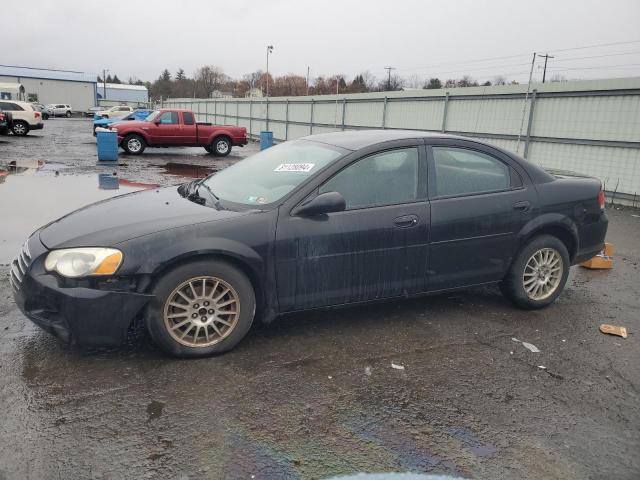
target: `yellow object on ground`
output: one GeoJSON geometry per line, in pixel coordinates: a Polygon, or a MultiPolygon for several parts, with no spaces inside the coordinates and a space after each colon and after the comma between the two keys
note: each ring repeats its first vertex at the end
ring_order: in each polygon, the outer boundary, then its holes
{"type": "Polygon", "coordinates": [[[627,331],[625,327],[616,326],[607,324],[601,324],[599,328],[602,333],[620,336],[623,338],[627,338],[627,331]]]}
{"type": "Polygon", "coordinates": [[[614,248],[613,244],[609,243],[605,243],[603,250],[598,254],[592,258],[580,264],[583,267],[591,269],[611,269],[613,266],[613,258],[614,248]]]}

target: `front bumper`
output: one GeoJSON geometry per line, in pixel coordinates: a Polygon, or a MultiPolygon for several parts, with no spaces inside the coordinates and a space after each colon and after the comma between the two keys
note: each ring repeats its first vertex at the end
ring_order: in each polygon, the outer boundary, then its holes
{"type": "Polygon", "coordinates": [[[16,304],[25,315],[39,327],[66,342],[97,345],[116,345],[122,343],[133,320],[153,296],[127,291],[116,291],[65,285],[65,280],[44,270],[44,259],[48,251],[40,241],[37,232],[28,240],[19,256],[12,264],[10,278],[16,304]]]}

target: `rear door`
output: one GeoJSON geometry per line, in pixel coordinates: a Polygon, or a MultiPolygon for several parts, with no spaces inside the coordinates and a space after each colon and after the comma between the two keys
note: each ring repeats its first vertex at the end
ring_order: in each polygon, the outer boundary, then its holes
{"type": "Polygon", "coordinates": [[[193,112],[181,112],[183,121],[181,127],[181,132],[180,136],[182,144],[189,145],[195,145],[198,143],[197,134],[197,128],[193,112]]]}
{"type": "Polygon", "coordinates": [[[423,145],[408,145],[369,154],[350,163],[315,190],[314,194],[336,191],[342,194],[346,201],[346,210],[317,216],[293,216],[288,212],[282,211],[279,216],[276,241],[277,283],[280,308],[284,311],[365,301],[402,295],[408,292],[421,291],[424,287],[427,262],[429,214],[423,171],[426,166],[423,145]]]}
{"type": "Polygon", "coordinates": [[[180,144],[180,138],[181,130],[180,125],[179,112],[175,111],[166,111],[161,113],[158,119],[159,123],[157,124],[153,122],[150,123],[148,132],[153,144],[156,145],[163,145],[180,144]]]}
{"type": "Polygon", "coordinates": [[[503,278],[515,252],[517,234],[532,217],[537,205],[537,195],[526,174],[517,163],[501,152],[490,147],[471,142],[446,140],[433,140],[432,146],[428,147],[429,169],[429,190],[431,202],[431,229],[429,290],[438,290],[497,281],[503,278]]]}

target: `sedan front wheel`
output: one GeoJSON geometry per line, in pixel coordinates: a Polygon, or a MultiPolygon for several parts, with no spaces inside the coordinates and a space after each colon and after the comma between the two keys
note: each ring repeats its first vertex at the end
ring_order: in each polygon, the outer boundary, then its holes
{"type": "Polygon", "coordinates": [[[225,262],[211,260],[195,262],[176,268],[159,280],[154,290],[155,299],[149,305],[146,321],[149,332],[160,348],[173,355],[183,357],[197,357],[220,353],[230,350],[245,336],[253,321],[256,303],[254,291],[250,281],[241,271],[225,262]]]}

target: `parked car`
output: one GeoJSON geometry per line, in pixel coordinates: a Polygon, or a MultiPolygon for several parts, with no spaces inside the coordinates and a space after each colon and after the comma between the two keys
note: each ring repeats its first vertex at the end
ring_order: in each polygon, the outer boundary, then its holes
{"type": "Polygon", "coordinates": [[[90,118],[94,118],[98,111],[99,112],[103,110],[103,107],[97,106],[96,106],[88,108],[84,113],[84,116],[90,118]]]}
{"type": "Polygon", "coordinates": [[[4,135],[8,133],[8,132],[11,127],[11,122],[10,113],[8,112],[4,112],[0,109],[0,135],[4,135]]]}
{"type": "Polygon", "coordinates": [[[142,153],[148,147],[191,146],[203,146],[208,152],[218,156],[226,156],[231,152],[232,146],[245,146],[248,142],[246,128],[234,126],[220,126],[196,122],[194,113],[190,110],[170,109],[163,109],[155,111],[143,121],[137,121],[115,124],[108,127],[118,133],[118,143],[127,153],[136,155],[142,153]]]}
{"type": "Polygon", "coordinates": [[[142,319],[156,344],[172,355],[193,357],[223,352],[234,347],[246,334],[256,316],[268,321],[283,313],[389,299],[497,283],[508,298],[521,308],[536,309],[550,305],[564,289],[570,266],[595,256],[603,247],[608,224],[601,181],[590,178],[559,178],[505,150],[464,137],[408,131],[378,130],[321,134],[286,142],[263,151],[206,178],[186,184],[123,195],[85,207],[47,225],[32,234],[11,267],[10,280],[18,307],[38,325],[62,339],[86,343],[121,343],[135,318],[142,319]]]}
{"type": "Polygon", "coordinates": [[[137,109],[123,117],[102,118],[98,118],[94,119],[93,124],[93,131],[94,137],[96,134],[96,128],[100,127],[102,128],[106,128],[110,125],[121,122],[126,121],[139,120],[141,121],[146,119],[152,112],[152,110],[141,109],[137,109]]]}
{"type": "Polygon", "coordinates": [[[50,116],[57,117],[65,117],[70,118],[72,115],[72,107],[67,104],[51,104],[47,106],[47,110],[50,116]]]}
{"type": "Polygon", "coordinates": [[[34,109],[31,103],[11,100],[0,100],[0,110],[11,113],[12,117],[12,123],[11,130],[14,135],[23,136],[28,134],[30,130],[36,130],[44,128],[42,114],[34,109]]]}
{"type": "Polygon", "coordinates": [[[94,118],[101,118],[122,117],[133,111],[132,107],[124,105],[115,106],[105,110],[100,110],[95,113],[94,118]]]}
{"type": "Polygon", "coordinates": [[[43,120],[48,120],[49,118],[49,112],[46,106],[42,104],[35,102],[31,102],[31,104],[34,109],[34,110],[39,111],[42,115],[43,120]]]}

